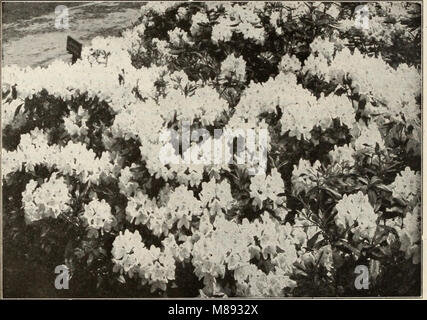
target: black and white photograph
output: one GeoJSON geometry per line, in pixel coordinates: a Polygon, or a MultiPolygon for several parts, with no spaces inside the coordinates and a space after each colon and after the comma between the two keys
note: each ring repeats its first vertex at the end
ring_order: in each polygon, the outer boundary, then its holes
{"type": "MultiPolygon", "coordinates": [[[[7,299],[176,299],[181,298],[202,300],[328,298],[423,298],[422,196],[422,47],[423,1],[235,1],[151,1],[45,2],[1,1],[1,139],[1,297],[7,299]]],[[[179,304],[168,314],[180,314],[179,304]]]]}

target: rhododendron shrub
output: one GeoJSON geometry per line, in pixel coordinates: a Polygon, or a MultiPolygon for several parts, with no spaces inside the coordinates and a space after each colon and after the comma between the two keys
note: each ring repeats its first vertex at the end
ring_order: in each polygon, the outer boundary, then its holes
{"type": "MultiPolygon", "coordinates": [[[[357,3],[286,2],[222,3],[151,2],[141,6],[141,18],[120,37],[95,38],[73,65],[58,60],[45,68],[5,67],[2,72],[3,88],[2,115],[3,140],[2,165],[5,258],[33,263],[53,272],[56,265],[67,264],[72,276],[68,294],[75,296],[175,297],[180,296],[222,297],[419,295],[421,262],[421,121],[420,10],[418,3],[367,3],[369,29],[362,29],[355,24],[357,3]],[[265,171],[253,172],[251,164],[241,161],[245,154],[232,148],[242,136],[237,135],[218,149],[226,134],[240,130],[268,130],[267,145],[256,147],[267,155],[265,171]],[[369,289],[359,290],[355,287],[356,267],[362,265],[369,269],[369,289]],[[186,130],[204,129],[209,136],[184,143],[183,138],[186,130]],[[213,134],[221,128],[222,136],[213,134]],[[232,161],[215,161],[215,157],[232,161]]],[[[6,271],[5,282],[13,272],[6,271]]]]}

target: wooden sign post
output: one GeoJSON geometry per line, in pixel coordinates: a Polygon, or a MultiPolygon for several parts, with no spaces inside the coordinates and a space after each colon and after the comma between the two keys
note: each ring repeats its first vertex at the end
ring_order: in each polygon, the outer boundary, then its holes
{"type": "Polygon", "coordinates": [[[76,40],[69,36],[67,36],[67,38],[66,49],[68,53],[72,54],[72,64],[73,64],[78,60],[76,59],[81,59],[82,44],[76,40]]]}

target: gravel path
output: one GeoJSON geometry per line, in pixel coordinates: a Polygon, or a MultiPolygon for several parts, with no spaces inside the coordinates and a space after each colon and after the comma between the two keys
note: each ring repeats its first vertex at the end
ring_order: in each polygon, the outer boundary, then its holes
{"type": "MultiPolygon", "coordinates": [[[[62,59],[66,61],[71,61],[71,56],[65,51],[66,39],[69,34],[72,37],[86,45],[96,36],[118,36],[123,29],[130,26],[139,16],[139,10],[141,3],[96,2],[98,3],[87,3],[69,8],[69,30],[59,30],[55,28],[55,20],[56,16],[54,10],[42,16],[35,17],[25,20],[18,20],[12,23],[3,23],[2,65],[7,65],[16,64],[20,66],[45,66],[56,59],[62,59]]],[[[6,15],[7,11],[2,14],[6,15]]]]}

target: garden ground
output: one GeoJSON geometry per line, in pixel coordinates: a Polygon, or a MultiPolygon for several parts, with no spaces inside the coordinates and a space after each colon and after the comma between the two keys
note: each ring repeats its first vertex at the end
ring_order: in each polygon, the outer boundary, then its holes
{"type": "Polygon", "coordinates": [[[71,2],[66,4],[69,9],[69,30],[59,30],[55,28],[55,7],[60,3],[2,3],[3,38],[2,59],[2,65],[16,64],[22,67],[29,66],[33,67],[40,66],[46,66],[56,59],[71,60],[65,48],[67,35],[69,35],[86,45],[96,36],[118,36],[121,30],[130,26],[138,17],[141,3],[130,3],[108,2],[86,3],[71,2]]]}

